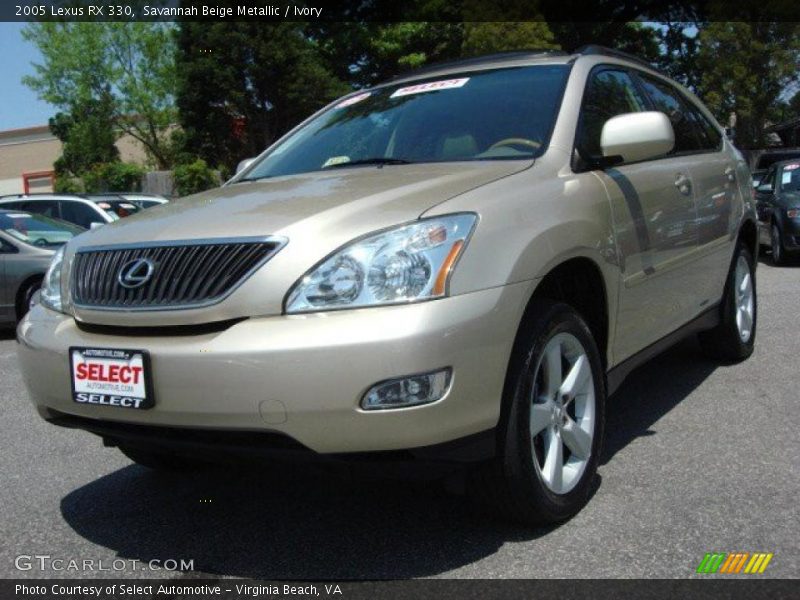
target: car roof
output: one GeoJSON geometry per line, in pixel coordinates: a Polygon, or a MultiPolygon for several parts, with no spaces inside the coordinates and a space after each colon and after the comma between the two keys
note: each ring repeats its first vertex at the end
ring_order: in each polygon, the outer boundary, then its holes
{"type": "Polygon", "coordinates": [[[53,194],[53,195],[23,195],[18,195],[4,196],[0,197],[0,204],[3,204],[11,202],[30,201],[50,201],[54,200],[63,201],[71,201],[80,202],[86,204],[93,204],[92,202],[80,196],[64,195],[53,194]]]}
{"type": "Polygon", "coordinates": [[[609,58],[614,62],[622,62],[663,76],[653,65],[634,55],[597,45],[582,46],[573,53],[547,49],[512,51],[492,54],[449,62],[435,64],[404,73],[376,87],[381,87],[409,81],[472,71],[489,70],[500,68],[536,65],[560,65],[573,64],[578,61],[589,60],[596,63],[607,62],[609,58]]]}

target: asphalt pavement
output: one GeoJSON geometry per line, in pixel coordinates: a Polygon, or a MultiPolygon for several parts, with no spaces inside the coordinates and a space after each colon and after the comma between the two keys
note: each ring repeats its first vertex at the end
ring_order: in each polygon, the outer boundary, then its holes
{"type": "Polygon", "coordinates": [[[687,340],[632,374],[610,403],[606,447],[597,488],[588,506],[575,518],[559,527],[531,530],[499,521],[464,498],[431,484],[377,479],[307,466],[272,466],[167,476],[139,467],[89,433],[62,429],[43,423],[30,405],[18,370],[13,332],[0,333],[0,577],[240,577],[273,579],[448,578],[691,577],[706,552],[770,552],[775,554],[762,577],[798,577],[800,543],[800,266],[775,268],[765,258],[758,268],[759,317],[756,352],[748,362],[722,367],[703,358],[694,340],[687,340]],[[153,560],[193,560],[194,572],[145,570],[153,560]],[[85,559],[109,571],[84,571],[85,559]]]}

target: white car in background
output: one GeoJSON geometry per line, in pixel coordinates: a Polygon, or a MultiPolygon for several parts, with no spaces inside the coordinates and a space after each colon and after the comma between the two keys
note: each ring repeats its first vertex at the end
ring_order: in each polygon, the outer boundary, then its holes
{"type": "Polygon", "coordinates": [[[0,198],[0,209],[23,211],[33,213],[40,214],[72,223],[87,229],[95,228],[101,225],[116,221],[120,218],[115,212],[101,208],[96,202],[78,196],[49,194],[38,194],[36,195],[22,195],[8,196],[0,198]]]}

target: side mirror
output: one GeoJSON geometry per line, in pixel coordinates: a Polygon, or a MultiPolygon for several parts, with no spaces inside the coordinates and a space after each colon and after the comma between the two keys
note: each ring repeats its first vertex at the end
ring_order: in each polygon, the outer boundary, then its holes
{"type": "Polygon", "coordinates": [[[246,158],[239,162],[236,169],[236,174],[237,174],[244,170],[252,164],[255,160],[255,158],[246,158]]]}
{"type": "Polygon", "coordinates": [[[757,186],[756,191],[760,193],[771,193],[773,192],[773,188],[772,184],[768,183],[764,184],[761,184],[757,186]]]}
{"type": "Polygon", "coordinates": [[[103,226],[104,224],[105,223],[97,222],[94,222],[90,223],[90,229],[93,230],[103,226]]]}
{"type": "Polygon", "coordinates": [[[655,158],[666,154],[673,149],[675,141],[674,131],[668,118],[664,113],[656,111],[628,113],[615,116],[608,120],[602,128],[600,144],[604,157],[621,157],[623,162],[635,162],[655,158]]]}

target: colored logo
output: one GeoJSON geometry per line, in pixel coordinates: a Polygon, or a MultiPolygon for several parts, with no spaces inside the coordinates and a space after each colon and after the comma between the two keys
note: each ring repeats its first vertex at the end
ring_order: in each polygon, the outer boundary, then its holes
{"type": "Polygon", "coordinates": [[[696,572],[702,574],[751,574],[764,573],[769,563],[773,557],[773,553],[759,553],[740,552],[736,553],[706,553],[703,559],[697,568],[696,572]]]}

